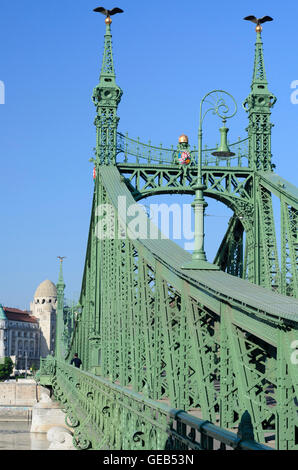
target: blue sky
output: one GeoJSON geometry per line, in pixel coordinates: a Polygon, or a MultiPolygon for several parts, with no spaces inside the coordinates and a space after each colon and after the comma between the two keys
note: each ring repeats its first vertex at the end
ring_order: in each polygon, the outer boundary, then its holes
{"type": "MultiPolygon", "coordinates": [[[[95,145],[94,108],[91,99],[93,87],[98,83],[105,30],[104,17],[91,11],[99,4],[91,0],[2,1],[0,21],[0,79],[5,85],[5,104],[0,106],[0,138],[1,160],[0,210],[1,218],[0,245],[1,261],[0,302],[9,306],[27,308],[39,283],[48,278],[56,283],[59,269],[57,255],[67,256],[64,268],[67,298],[77,297],[80,290],[88,232],[93,184],[90,158],[95,145]]],[[[242,20],[246,15],[273,16],[274,22],[264,24],[263,35],[266,70],[270,90],[279,98],[272,113],[273,131],[273,160],[280,175],[297,185],[297,164],[298,106],[291,103],[291,82],[298,79],[297,45],[298,41],[297,17],[298,5],[293,2],[245,1],[213,2],[166,0],[152,0],[148,2],[118,0],[102,4],[108,8],[119,6],[126,13],[114,17],[112,27],[115,65],[118,83],[124,92],[118,111],[120,117],[119,130],[144,141],[151,139],[153,144],[175,145],[180,133],[187,133],[192,145],[197,142],[199,103],[205,93],[218,87],[232,93],[239,105],[238,115],[229,122],[230,142],[246,136],[247,116],[240,106],[249,93],[252,75],[255,34],[253,24],[242,20]]],[[[223,233],[228,221],[227,213],[217,202],[206,210],[223,218],[209,218],[206,228],[206,248],[209,260],[215,254],[218,241],[215,235],[219,223],[223,224],[223,233]]],[[[218,139],[211,124],[208,131],[208,120],[203,142],[213,145],[218,139]]]]}

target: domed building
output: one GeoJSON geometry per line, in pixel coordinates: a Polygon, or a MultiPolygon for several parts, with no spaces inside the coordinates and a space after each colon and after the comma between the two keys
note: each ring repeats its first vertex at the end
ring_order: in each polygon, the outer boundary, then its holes
{"type": "Polygon", "coordinates": [[[57,289],[55,284],[49,280],[45,280],[37,287],[33,300],[30,304],[30,311],[25,311],[0,305],[0,357],[11,357],[15,365],[15,369],[23,370],[28,369],[33,365],[39,367],[40,358],[54,353],[55,349],[56,321],[57,299],[57,289]]]}
{"type": "Polygon", "coordinates": [[[41,333],[40,352],[40,356],[43,357],[53,353],[55,348],[56,315],[57,303],[57,289],[55,284],[49,280],[45,280],[40,284],[36,290],[33,301],[30,305],[31,314],[38,320],[41,333]]]}
{"type": "Polygon", "coordinates": [[[44,297],[55,298],[57,297],[57,290],[56,286],[53,282],[49,280],[45,280],[40,284],[36,290],[34,297],[34,299],[40,299],[44,297]]]}

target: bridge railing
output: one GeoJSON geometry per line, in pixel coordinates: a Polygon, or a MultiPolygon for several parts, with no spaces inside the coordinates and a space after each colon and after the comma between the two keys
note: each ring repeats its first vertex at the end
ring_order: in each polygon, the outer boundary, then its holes
{"type": "Polygon", "coordinates": [[[66,414],[66,423],[74,428],[74,442],[77,448],[108,449],[120,450],[129,448],[136,450],[209,450],[213,449],[228,450],[273,450],[267,446],[256,443],[253,439],[253,432],[248,412],[240,424],[238,434],[228,431],[183,411],[170,408],[166,403],[160,403],[148,399],[144,395],[122,387],[104,378],[96,376],[50,357],[41,360],[40,370],[37,377],[41,384],[53,387],[55,398],[60,401],[66,414]]]}
{"type": "MultiPolygon", "coordinates": [[[[141,142],[139,138],[135,139],[130,138],[127,134],[117,132],[117,163],[132,164],[168,165],[179,164],[178,158],[180,150],[176,148],[172,145],[171,148],[166,148],[161,144],[157,146],[152,145],[150,141],[146,143],[141,142]]],[[[206,167],[241,167],[248,168],[248,138],[240,139],[236,142],[230,145],[230,149],[236,155],[229,157],[216,157],[211,154],[218,148],[207,148],[203,149],[203,159],[202,164],[206,167]]],[[[197,165],[198,155],[198,151],[195,147],[191,150],[187,150],[191,157],[191,161],[190,165],[197,165]]]]}
{"type": "Polygon", "coordinates": [[[169,435],[169,439],[174,442],[174,447],[169,447],[174,449],[197,450],[275,450],[265,445],[260,444],[251,439],[253,435],[253,430],[248,412],[243,415],[239,428],[238,433],[236,434],[228,430],[223,429],[207,421],[195,417],[188,413],[181,411],[171,410],[170,415],[173,420],[169,435]]]}

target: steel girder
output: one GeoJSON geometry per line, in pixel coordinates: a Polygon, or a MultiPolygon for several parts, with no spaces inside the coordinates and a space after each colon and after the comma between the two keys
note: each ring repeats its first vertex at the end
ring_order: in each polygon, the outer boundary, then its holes
{"type": "Polygon", "coordinates": [[[240,221],[237,217],[234,216],[230,219],[227,231],[224,237],[214,260],[214,264],[218,265],[222,271],[225,271],[234,276],[243,277],[243,234],[244,230],[243,226],[240,221]]]}
{"type": "Polygon", "coordinates": [[[227,450],[272,450],[247,438],[254,434],[249,417],[246,412],[242,417],[238,432],[241,436],[218,427],[210,423],[179,410],[171,408],[165,403],[150,400],[142,395],[112,383],[108,380],[90,374],[50,357],[41,360],[40,380],[43,384],[51,385],[56,398],[60,403],[65,414],[65,422],[68,427],[73,429],[73,445],[79,450],[175,450],[210,450],[214,449],[227,450]]]}
{"type": "MultiPolygon", "coordinates": [[[[148,196],[169,193],[192,193],[197,173],[193,155],[191,166],[183,169],[179,166],[174,149],[167,153],[165,162],[160,159],[156,165],[150,164],[162,149],[146,146],[147,164],[140,163],[139,141],[136,142],[135,163],[128,163],[128,149],[124,148],[124,163],[117,163],[118,146],[117,139],[117,108],[123,91],[115,83],[110,27],[107,23],[105,47],[101,77],[93,96],[97,109],[96,125],[97,139],[95,166],[95,188],[85,266],[80,302],[81,312],[76,319],[69,353],[78,352],[83,362],[83,372],[56,360],[45,373],[53,388],[55,396],[64,404],[70,425],[75,429],[75,444],[80,448],[101,448],[106,445],[111,449],[157,449],[172,448],[164,438],[168,415],[159,402],[185,410],[227,428],[238,426],[243,411],[249,410],[257,439],[263,442],[273,433],[277,449],[297,449],[295,437],[298,378],[294,346],[298,332],[298,302],[266,290],[221,272],[185,272],[181,268],[190,258],[165,240],[163,246],[131,237],[127,225],[121,218],[115,198],[121,193],[133,202],[148,196]],[[97,230],[99,221],[104,218],[110,206],[113,210],[99,236],[97,230]],[[109,237],[111,227],[122,236],[109,237]],[[98,208],[105,206],[105,210],[98,213],[98,208]]],[[[297,295],[297,201],[286,191],[279,191],[261,171],[271,175],[271,132],[270,113],[276,98],[267,90],[261,39],[258,34],[252,91],[245,103],[249,116],[249,153],[244,155],[240,150],[234,168],[228,159],[224,168],[218,159],[212,168],[207,157],[203,172],[206,195],[222,202],[233,210],[234,214],[217,260],[227,271],[255,283],[291,296],[297,295]],[[271,195],[276,193],[280,196],[282,225],[281,272],[279,267],[271,195]],[[245,251],[243,270],[241,265],[243,236],[245,232],[245,251]],[[248,167],[242,167],[243,157],[248,158],[248,167]]],[[[182,423],[182,447],[186,445],[186,424],[182,423]]]]}
{"type": "MultiPolygon", "coordinates": [[[[297,372],[290,362],[291,343],[297,334],[297,322],[288,322],[271,314],[257,313],[254,307],[236,305],[232,299],[223,299],[215,292],[186,279],[168,267],[138,240],[130,239],[115,207],[113,219],[116,234],[122,230],[122,239],[96,239],[96,209],[94,205],[81,300],[82,314],[76,325],[72,351],[76,350],[82,358],[85,369],[108,378],[114,383],[141,393],[152,400],[162,400],[176,408],[199,414],[203,418],[230,429],[238,425],[242,412],[248,410],[252,418],[256,437],[261,442],[265,442],[265,435],[273,434],[280,448],[294,448],[295,412],[294,391],[297,386],[297,372]],[[98,334],[97,349],[97,363],[91,362],[90,323],[98,334]],[[286,378],[286,396],[283,391],[284,382],[279,373],[280,366],[292,371],[286,378]],[[92,304],[94,297],[93,287],[100,298],[99,309],[92,304]],[[288,418],[286,422],[282,421],[286,409],[288,418]],[[92,269],[86,268],[93,263],[98,267],[92,269]],[[97,245],[98,251],[92,250],[97,245]]],[[[109,181],[104,177],[98,180],[98,189],[105,204],[115,205],[109,194],[109,181]]]]}
{"type": "Polygon", "coordinates": [[[282,257],[282,294],[298,297],[298,223],[298,209],[290,206],[283,197],[281,200],[281,222],[282,232],[281,236],[282,250],[281,249],[282,257]]]}
{"type": "MultiPolygon", "coordinates": [[[[216,258],[216,262],[227,272],[244,278],[252,282],[275,291],[296,297],[298,293],[297,272],[298,265],[297,250],[297,209],[291,205],[287,211],[283,208],[280,226],[285,235],[282,239],[280,250],[282,263],[279,265],[279,259],[272,200],[273,193],[280,198],[281,207],[285,206],[287,199],[284,194],[278,193],[269,187],[257,171],[240,168],[210,168],[204,167],[203,172],[204,183],[207,187],[205,195],[220,201],[233,210],[235,219],[238,219],[237,230],[229,227],[216,258]],[[245,252],[243,257],[241,237],[245,230],[245,252]],[[225,258],[225,265],[221,262],[225,258]]],[[[196,180],[196,169],[192,167],[186,170],[182,169],[178,166],[162,165],[155,166],[145,165],[141,168],[137,165],[129,164],[119,164],[118,169],[124,178],[127,186],[134,198],[138,201],[146,197],[155,195],[180,193],[189,194],[193,193],[192,187],[196,180]]]]}

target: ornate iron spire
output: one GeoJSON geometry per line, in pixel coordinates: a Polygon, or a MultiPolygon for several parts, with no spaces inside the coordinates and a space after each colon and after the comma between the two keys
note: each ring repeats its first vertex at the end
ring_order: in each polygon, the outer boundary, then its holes
{"type": "Polygon", "coordinates": [[[65,286],[63,276],[63,262],[66,257],[61,257],[59,256],[57,257],[60,261],[60,269],[58,281],[57,286],[57,290],[59,286],[64,292],[64,290],[65,286]]]}
{"type": "Polygon", "coordinates": [[[253,77],[251,87],[251,92],[243,104],[244,109],[249,113],[249,125],[247,130],[249,137],[249,163],[251,167],[260,170],[272,170],[271,161],[271,129],[273,125],[270,121],[271,110],[276,101],[276,97],[268,90],[268,84],[266,76],[264,60],[263,45],[261,35],[262,28],[259,22],[271,21],[271,17],[264,17],[263,19],[255,21],[251,19],[256,17],[245,17],[257,24],[256,31],[257,36],[256,39],[253,77]]]}
{"type": "MultiPolygon", "coordinates": [[[[108,15],[105,20],[106,28],[103,57],[99,84],[94,88],[93,95],[93,100],[95,104],[97,112],[97,116],[95,120],[95,124],[97,131],[96,160],[96,164],[104,165],[115,164],[116,160],[117,134],[117,130],[119,119],[117,116],[117,108],[123,93],[121,89],[116,83],[116,77],[114,67],[113,52],[112,48],[111,19],[108,15]]],[[[110,15],[118,12],[112,13],[115,9],[111,11],[107,11],[110,15]]],[[[100,12],[106,14],[106,9],[100,12]]],[[[99,11],[97,8],[95,11],[99,11]]]]}
{"type": "Polygon", "coordinates": [[[65,257],[58,256],[57,258],[60,260],[60,268],[58,282],[56,286],[57,288],[57,298],[56,321],[56,340],[55,349],[56,357],[60,358],[61,354],[62,342],[62,335],[64,327],[64,293],[65,285],[63,277],[63,262],[65,257]]]}
{"type": "MultiPolygon", "coordinates": [[[[113,57],[112,43],[111,24],[109,21],[106,21],[106,29],[104,49],[101,72],[100,77],[100,83],[106,84],[106,78],[112,79],[113,83],[115,82],[115,75],[113,57]]],[[[109,85],[111,83],[109,79],[108,81],[109,85]]]]}
{"type": "Polygon", "coordinates": [[[264,60],[263,45],[261,36],[261,32],[257,32],[257,35],[255,47],[255,51],[254,68],[252,86],[252,91],[258,92],[259,90],[263,90],[263,88],[260,88],[259,85],[263,85],[267,88],[268,83],[266,77],[265,67],[264,60]]]}

